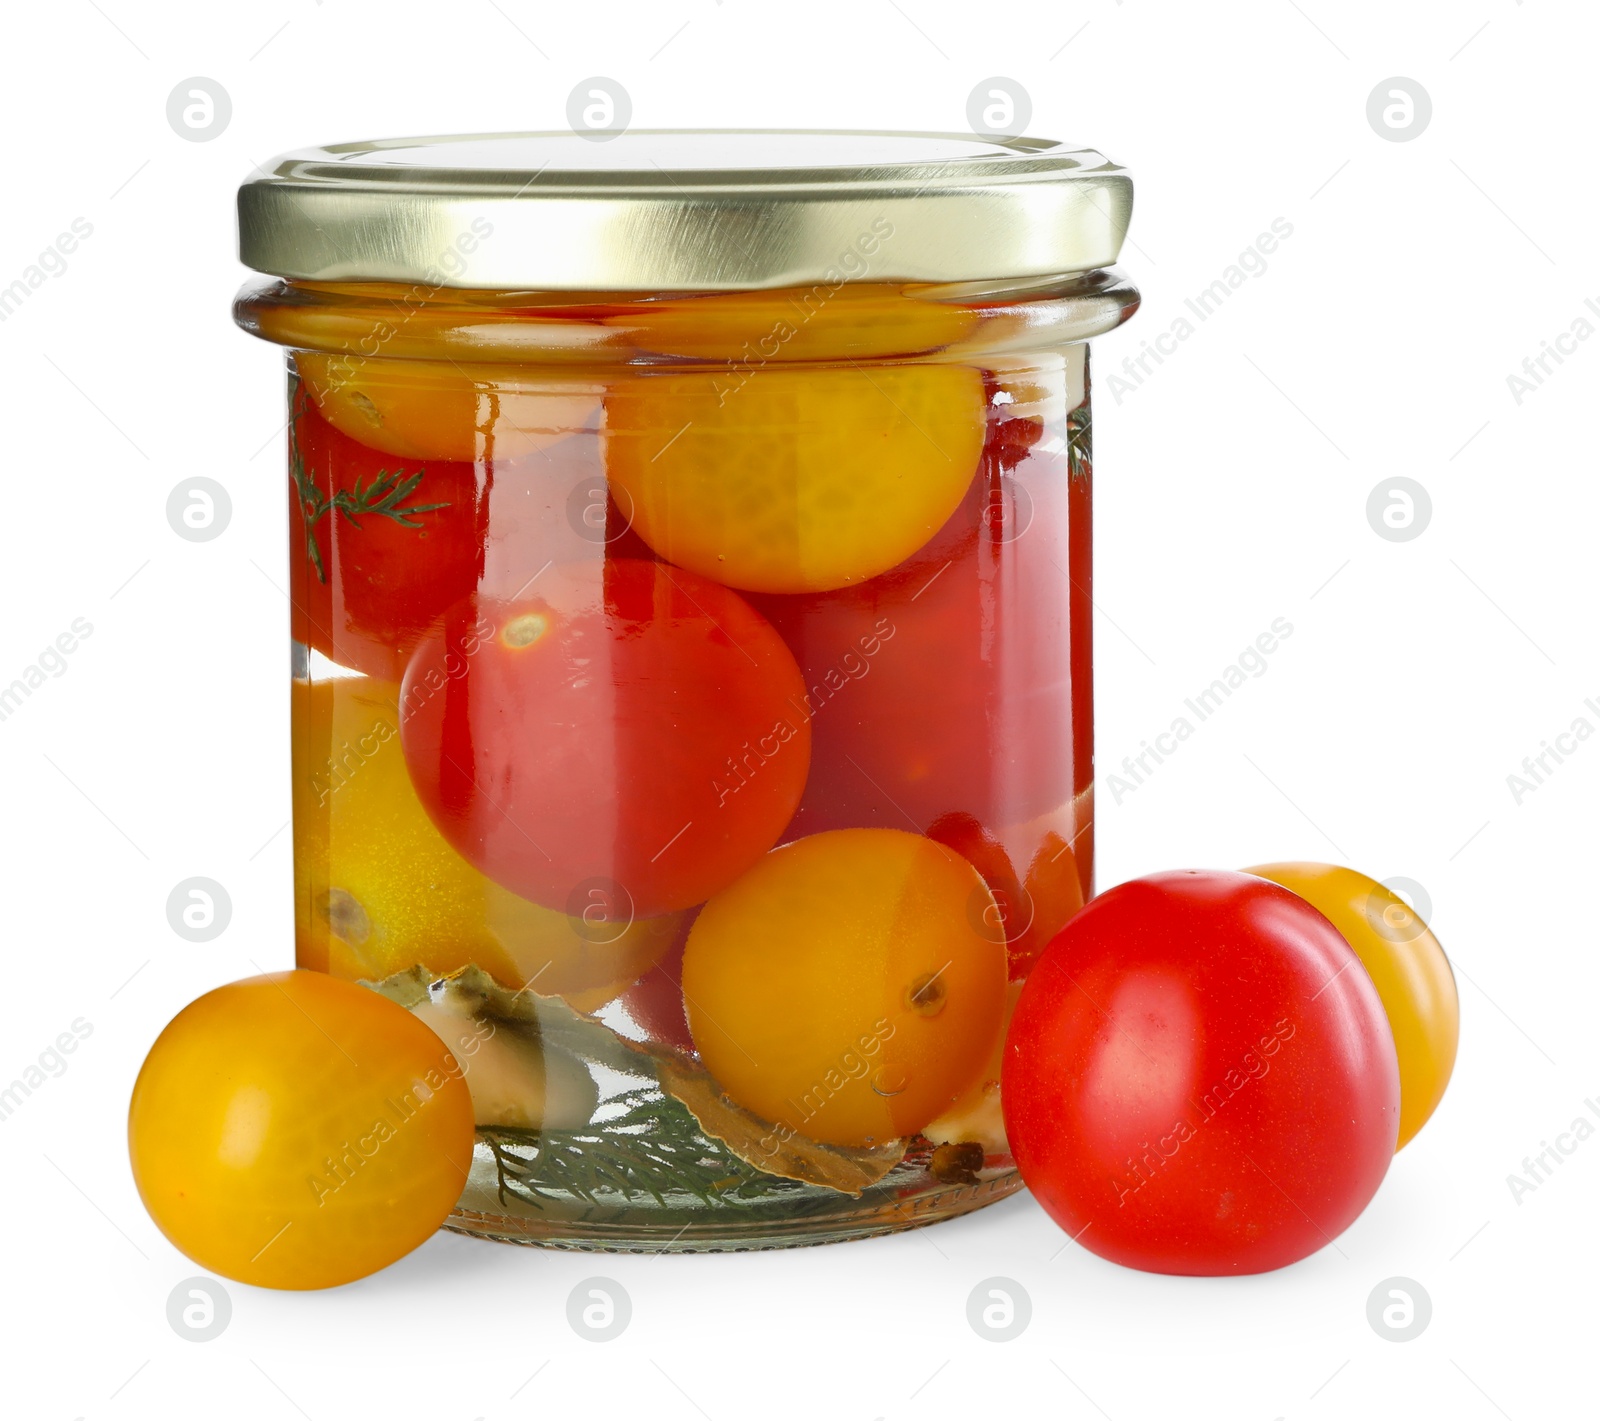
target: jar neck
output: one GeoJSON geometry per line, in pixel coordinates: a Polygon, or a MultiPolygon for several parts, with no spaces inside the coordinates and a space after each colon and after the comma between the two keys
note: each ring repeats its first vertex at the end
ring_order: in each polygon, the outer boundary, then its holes
{"type": "Polygon", "coordinates": [[[831,363],[865,360],[927,360],[971,363],[1079,342],[1113,329],[1134,314],[1141,298],[1123,273],[1112,268],[1046,280],[941,284],[841,283],[741,292],[671,293],[492,291],[382,283],[324,283],[262,278],[245,285],[235,303],[235,319],[246,331],[283,346],[360,358],[464,361],[494,365],[618,366],[831,363]]]}

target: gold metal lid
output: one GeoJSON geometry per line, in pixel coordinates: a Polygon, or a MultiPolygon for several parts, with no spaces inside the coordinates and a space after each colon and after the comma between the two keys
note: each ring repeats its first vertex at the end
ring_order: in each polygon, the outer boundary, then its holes
{"type": "Polygon", "coordinates": [[[938,282],[1038,278],[1093,270],[1114,264],[1132,212],[1132,179],[1097,152],[1045,139],[888,132],[627,130],[603,140],[575,132],[446,136],[345,144],[285,154],[240,186],[238,200],[241,261],[259,272],[302,280],[405,282],[474,289],[619,291],[749,289],[848,281],[938,282]]]}

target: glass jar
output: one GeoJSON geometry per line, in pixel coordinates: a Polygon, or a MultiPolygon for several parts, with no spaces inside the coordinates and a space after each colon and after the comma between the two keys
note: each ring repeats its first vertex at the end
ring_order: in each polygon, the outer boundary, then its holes
{"type": "Polygon", "coordinates": [[[1138,296],[1112,265],[1132,208],[1129,178],[1097,154],[1042,140],[920,135],[683,132],[403,140],[289,154],[240,189],[241,257],[259,273],[235,308],[241,326],[287,349],[296,948],[299,965],[366,982],[426,1019],[464,1065],[480,1124],[475,1163],[452,1227],[497,1239],[585,1248],[724,1249],[838,1240],[923,1224],[975,1209],[1018,1188],[997,1096],[1002,1032],[1022,980],[1046,943],[1093,890],[1089,339],[1130,316],[1138,296]]]}

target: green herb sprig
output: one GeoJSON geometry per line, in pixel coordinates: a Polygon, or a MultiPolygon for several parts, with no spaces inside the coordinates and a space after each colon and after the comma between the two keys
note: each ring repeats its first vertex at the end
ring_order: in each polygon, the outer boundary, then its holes
{"type": "Polygon", "coordinates": [[[425,526],[415,516],[450,507],[447,502],[404,506],[422,483],[426,470],[422,469],[408,476],[401,470],[381,470],[370,484],[358,479],[353,489],[338,489],[324,495],[307,472],[299,446],[299,413],[291,425],[291,478],[301,505],[306,531],[306,553],[321,582],[327,584],[327,574],[316,536],[316,525],[331,511],[341,515],[354,527],[361,528],[357,515],[384,516],[402,527],[417,528],[425,526]]]}
{"type": "Polygon", "coordinates": [[[758,1172],[703,1135],[693,1115],[676,1100],[653,1087],[641,1087],[607,1103],[621,1109],[603,1122],[578,1130],[541,1132],[482,1127],[478,1133],[495,1157],[502,1204],[508,1191],[533,1205],[560,1195],[575,1196],[594,1208],[611,1201],[649,1197],[665,1208],[669,1195],[690,1196],[708,1205],[801,1191],[804,1186],[758,1172]]]}
{"type": "Polygon", "coordinates": [[[1090,407],[1087,399],[1067,415],[1067,448],[1069,477],[1084,479],[1090,478],[1092,467],[1092,423],[1090,407]]]}

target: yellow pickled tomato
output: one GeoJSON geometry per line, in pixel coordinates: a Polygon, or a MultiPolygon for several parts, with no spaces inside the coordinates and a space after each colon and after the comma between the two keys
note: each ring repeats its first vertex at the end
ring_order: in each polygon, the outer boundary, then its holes
{"type": "Polygon", "coordinates": [[[921,354],[959,343],[976,329],[981,318],[968,308],[922,297],[917,288],[878,283],[848,283],[831,289],[825,285],[784,290],[717,293],[640,302],[603,322],[608,328],[624,332],[633,346],[650,352],[729,361],[870,359],[921,354]]]}
{"type": "Polygon", "coordinates": [[[574,917],[533,904],[483,876],[438,833],[412,788],[399,736],[398,686],[369,678],[343,677],[291,685],[297,958],[300,965],[351,979],[379,979],[418,964],[439,976],[475,964],[508,987],[563,997],[583,1011],[609,1000],[660,960],[680,932],[681,914],[623,923],[605,920],[605,903],[594,903],[574,917]]]}
{"type": "Polygon", "coordinates": [[[456,1061],[438,1037],[403,1008],[372,991],[316,972],[296,971],[252,978],[215,989],[183,1009],[157,1038],[136,1080],[129,1111],[129,1150],[135,1184],[155,1224],[175,1246],[206,1270],[246,1283],[289,1290],[338,1286],[386,1267],[426,1240],[449,1215],[467,1181],[474,1141],[472,1101],[456,1061]]]}
{"type": "Polygon", "coordinates": [[[772,366],[758,369],[640,374],[611,386],[605,401],[605,452],[613,496],[638,533],[662,557],[731,587],[762,592],[793,593],[837,589],[889,570],[927,543],[959,505],[975,473],[984,438],[985,394],[980,372],[967,367],[931,364],[827,369],[772,366]]]}
{"type": "Polygon", "coordinates": [[[910,1135],[951,1108],[986,1065],[1001,1030],[1006,994],[1006,948],[985,923],[994,899],[975,868],[956,853],[920,835],[888,829],[847,829],[812,835],[778,848],[703,908],[688,939],[682,977],[690,1033],[705,1065],[729,1098],[754,1113],[825,1144],[862,1145],[910,1135]]]}
{"type": "Polygon", "coordinates": [[[1385,1009],[1394,1036],[1400,1072],[1401,1102],[1397,1150],[1414,1137],[1438,1106],[1453,1071],[1459,1036],[1459,997],[1450,964],[1436,937],[1405,900],[1377,881],[1349,868],[1311,862],[1284,862],[1244,870],[1284,886],[1322,913],[1347,941],[1371,977],[1385,1009]]]}
{"type": "Polygon", "coordinates": [[[529,305],[530,293],[509,293],[460,288],[433,287],[419,300],[418,286],[386,282],[296,282],[293,287],[258,290],[241,302],[241,313],[259,335],[276,344],[295,351],[342,352],[358,358],[442,358],[445,351],[457,356],[492,351],[503,358],[511,350],[545,352],[559,360],[586,346],[601,346],[616,339],[595,317],[596,308],[579,293],[566,293],[542,306],[529,305]],[[580,315],[571,310],[574,300],[586,309],[580,315]]]}
{"type": "Polygon", "coordinates": [[[370,447],[406,459],[472,462],[513,458],[540,450],[586,427],[601,406],[601,386],[577,377],[533,372],[529,367],[370,357],[301,350],[294,355],[297,371],[323,416],[341,432],[370,447]]]}

